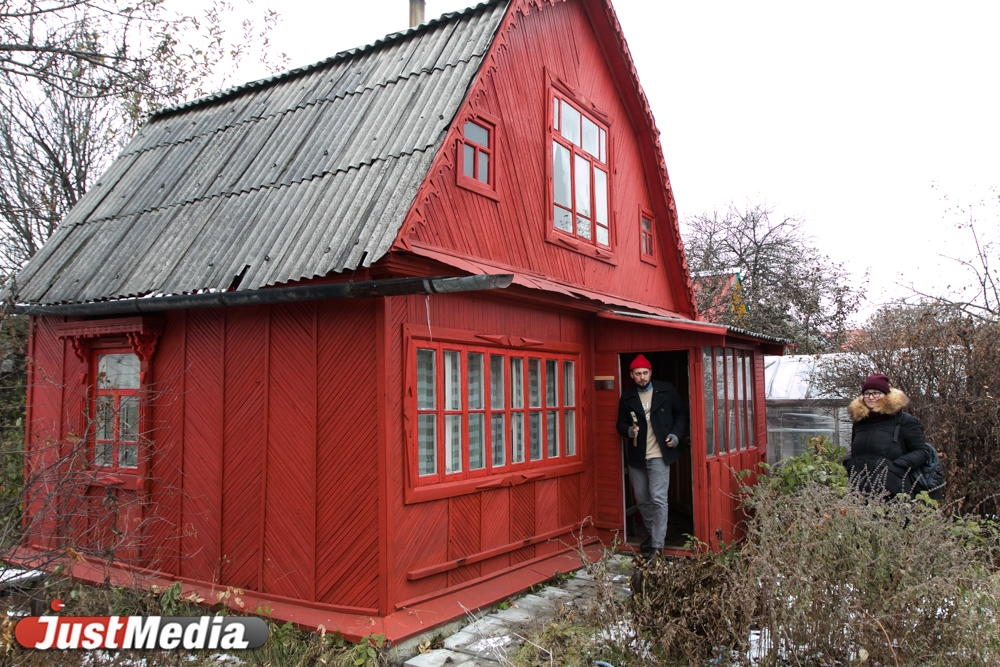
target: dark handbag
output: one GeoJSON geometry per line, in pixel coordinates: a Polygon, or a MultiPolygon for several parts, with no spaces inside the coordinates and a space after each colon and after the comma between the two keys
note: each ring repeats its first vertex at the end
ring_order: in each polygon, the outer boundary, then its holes
{"type": "MultiPolygon", "coordinates": [[[[932,499],[939,500],[943,497],[944,477],[940,458],[935,448],[927,442],[917,445],[927,453],[927,463],[910,471],[912,482],[911,495],[915,496],[922,491],[927,491],[932,499]]],[[[897,444],[901,421],[901,413],[896,415],[893,442],[897,444]]]]}

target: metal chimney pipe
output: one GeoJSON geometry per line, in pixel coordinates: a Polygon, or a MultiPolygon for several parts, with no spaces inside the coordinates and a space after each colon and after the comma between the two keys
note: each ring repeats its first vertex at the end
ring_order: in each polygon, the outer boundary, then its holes
{"type": "Polygon", "coordinates": [[[409,0],[409,27],[412,28],[424,23],[425,0],[409,0]]]}

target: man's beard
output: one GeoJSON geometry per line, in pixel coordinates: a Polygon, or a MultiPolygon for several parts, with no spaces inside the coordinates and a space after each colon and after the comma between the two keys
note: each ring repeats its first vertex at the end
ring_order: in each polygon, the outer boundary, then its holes
{"type": "Polygon", "coordinates": [[[651,378],[644,383],[645,384],[636,383],[639,390],[644,391],[651,387],[651,378]]]}

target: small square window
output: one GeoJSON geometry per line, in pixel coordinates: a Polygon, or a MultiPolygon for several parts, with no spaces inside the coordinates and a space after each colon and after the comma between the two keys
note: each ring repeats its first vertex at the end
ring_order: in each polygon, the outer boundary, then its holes
{"type": "Polygon", "coordinates": [[[496,198],[495,179],[495,123],[478,118],[465,121],[462,126],[462,137],[458,145],[457,156],[457,184],[467,189],[496,198]]]}

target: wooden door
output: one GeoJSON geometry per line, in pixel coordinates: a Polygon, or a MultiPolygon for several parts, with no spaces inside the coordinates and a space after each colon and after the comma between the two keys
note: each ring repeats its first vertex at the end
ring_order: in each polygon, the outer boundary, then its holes
{"type": "Polygon", "coordinates": [[[757,423],[759,419],[756,402],[754,356],[752,351],[728,347],[704,347],[702,358],[702,370],[704,393],[705,434],[706,500],[708,507],[708,534],[699,537],[714,549],[742,538],[744,513],[741,507],[740,488],[756,480],[756,467],[761,455],[757,423]],[[751,474],[741,480],[737,474],[744,470],[750,470],[751,474]]]}

